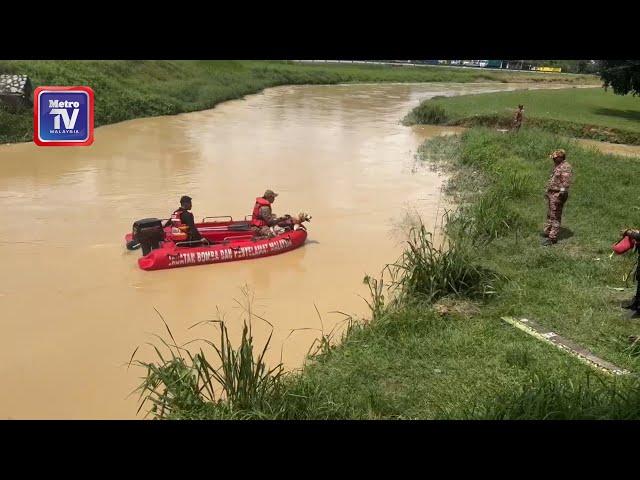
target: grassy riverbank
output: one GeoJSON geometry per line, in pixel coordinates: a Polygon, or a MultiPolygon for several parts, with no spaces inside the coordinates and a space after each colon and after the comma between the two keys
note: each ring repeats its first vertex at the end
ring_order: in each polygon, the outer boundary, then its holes
{"type": "Polygon", "coordinates": [[[619,302],[632,296],[634,284],[623,280],[635,261],[634,255],[609,258],[610,246],[623,226],[638,225],[640,210],[628,206],[628,198],[635,198],[635,179],[640,173],[638,161],[583,149],[571,140],[534,129],[527,129],[514,136],[476,127],[460,136],[431,139],[420,151],[421,159],[437,168],[447,169],[452,177],[447,190],[461,207],[447,221],[448,250],[435,249],[425,231],[414,226],[405,254],[394,269],[396,286],[393,296],[372,284],[372,319],[354,324],[338,346],[324,349],[298,374],[268,376],[248,353],[246,340],[234,361],[226,364],[227,392],[242,390],[244,395],[232,395],[231,401],[217,403],[205,400],[198,391],[206,381],[202,359],[158,361],[147,378],[158,392],[164,391],[165,416],[179,418],[640,418],[640,384],[632,377],[608,378],[564,353],[502,322],[500,316],[529,318],[582,345],[604,359],[636,372],[640,369],[640,347],[629,345],[628,336],[640,334],[640,321],[625,320],[619,302]],[[539,234],[546,209],[542,189],[552,165],[546,155],[555,148],[565,148],[575,171],[575,180],[565,211],[561,241],[553,247],[541,247],[539,234]]]}
{"type": "Polygon", "coordinates": [[[607,141],[615,143],[640,144],[640,103],[637,98],[630,96],[619,96],[610,91],[606,92],[602,88],[585,89],[572,88],[556,90],[538,90],[492,93],[446,98],[441,97],[424,101],[407,115],[404,121],[407,124],[435,124],[510,128],[517,104],[525,104],[525,120],[523,128],[536,127],[561,135],[607,141]]]}
{"type": "MultiPolygon", "coordinates": [[[[9,73],[27,74],[35,85],[87,85],[92,87],[96,94],[95,126],[100,126],[134,118],[175,114],[212,108],[218,103],[258,92],[267,87],[290,84],[329,84],[353,82],[463,82],[486,81],[511,82],[559,82],[571,84],[598,83],[597,77],[581,75],[554,75],[525,72],[500,72],[433,67],[420,68],[333,64],[311,65],[288,62],[264,61],[0,61],[0,74],[9,73]]],[[[13,114],[0,106],[0,143],[31,141],[33,114],[29,108],[13,114]]]]}

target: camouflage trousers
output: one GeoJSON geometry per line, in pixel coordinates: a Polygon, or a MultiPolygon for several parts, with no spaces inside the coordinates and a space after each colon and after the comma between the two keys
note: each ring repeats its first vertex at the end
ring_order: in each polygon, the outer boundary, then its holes
{"type": "MultiPolygon", "coordinates": [[[[271,238],[277,235],[273,231],[271,227],[265,226],[261,227],[257,227],[253,226],[252,229],[252,233],[256,236],[262,238],[271,238]]],[[[286,229],[293,229],[294,223],[290,220],[285,220],[277,224],[278,227],[286,229]]]]}
{"type": "Polygon", "coordinates": [[[564,205],[568,197],[566,193],[562,195],[558,192],[547,192],[545,196],[547,200],[548,207],[547,212],[547,220],[544,229],[544,233],[552,240],[557,240],[561,224],[561,218],[564,205]]]}
{"type": "Polygon", "coordinates": [[[274,236],[272,231],[269,226],[265,226],[261,227],[253,227],[252,230],[253,234],[257,237],[264,238],[269,238],[274,236]]]}

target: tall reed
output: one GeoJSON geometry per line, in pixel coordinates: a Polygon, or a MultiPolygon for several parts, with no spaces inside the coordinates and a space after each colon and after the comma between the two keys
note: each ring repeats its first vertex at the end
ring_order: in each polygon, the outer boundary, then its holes
{"type": "Polygon", "coordinates": [[[248,319],[244,319],[241,339],[238,348],[233,348],[226,324],[223,320],[215,320],[203,323],[211,323],[219,326],[220,336],[217,343],[206,339],[197,339],[179,347],[169,327],[160,314],[172,343],[167,342],[164,338],[157,336],[169,352],[164,355],[156,345],[152,345],[157,356],[155,361],[149,362],[134,360],[135,351],[130,362],[146,370],[146,374],[136,391],[140,394],[139,412],[145,405],[149,406],[149,413],[158,418],[170,418],[204,407],[207,403],[215,405],[223,404],[233,412],[260,412],[271,408],[269,402],[278,396],[282,378],[285,374],[281,363],[269,369],[265,361],[265,355],[271,342],[272,331],[261,350],[255,353],[252,332],[252,313],[248,309],[248,319]],[[195,354],[183,347],[198,340],[211,348],[213,361],[209,361],[204,350],[200,347],[195,354]]]}
{"type": "Polygon", "coordinates": [[[497,283],[501,280],[501,276],[475,263],[472,253],[472,245],[464,238],[455,236],[449,238],[443,247],[434,247],[431,233],[426,228],[422,222],[410,228],[407,246],[399,259],[387,267],[392,279],[391,288],[396,295],[395,302],[402,303],[413,298],[432,303],[445,296],[483,297],[495,293],[497,283]]]}

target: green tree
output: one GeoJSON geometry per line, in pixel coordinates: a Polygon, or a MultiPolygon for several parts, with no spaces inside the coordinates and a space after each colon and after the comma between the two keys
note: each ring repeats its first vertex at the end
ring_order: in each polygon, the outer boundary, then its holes
{"type": "Polygon", "coordinates": [[[600,76],[604,83],[605,90],[611,87],[616,95],[624,95],[631,93],[635,96],[640,95],[640,60],[604,60],[600,62],[600,76]]]}

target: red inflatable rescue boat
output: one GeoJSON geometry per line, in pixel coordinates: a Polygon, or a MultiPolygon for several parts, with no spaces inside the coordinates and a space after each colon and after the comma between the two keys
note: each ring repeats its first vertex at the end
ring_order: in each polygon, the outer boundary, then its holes
{"type": "MultiPolygon", "coordinates": [[[[177,232],[170,227],[162,227],[163,221],[152,217],[134,222],[133,231],[125,236],[128,249],[142,248],[142,256],[138,260],[139,267],[144,270],[155,270],[225,262],[264,257],[283,253],[297,248],[303,245],[307,237],[307,232],[303,225],[297,225],[271,238],[258,238],[254,236],[248,221],[235,221],[230,217],[224,217],[225,221],[196,223],[200,235],[209,241],[211,245],[184,241],[182,232],[177,232]]],[[[210,218],[224,218],[222,217],[206,217],[210,218]]]]}
{"type": "Polygon", "coordinates": [[[257,240],[249,236],[244,238],[238,237],[218,244],[198,246],[197,247],[181,246],[181,242],[176,243],[169,241],[163,242],[159,248],[153,250],[148,254],[138,259],[138,264],[142,270],[155,270],[187,266],[208,264],[264,257],[282,253],[299,247],[306,241],[307,233],[304,227],[296,230],[289,231],[271,238],[257,240]]]}

